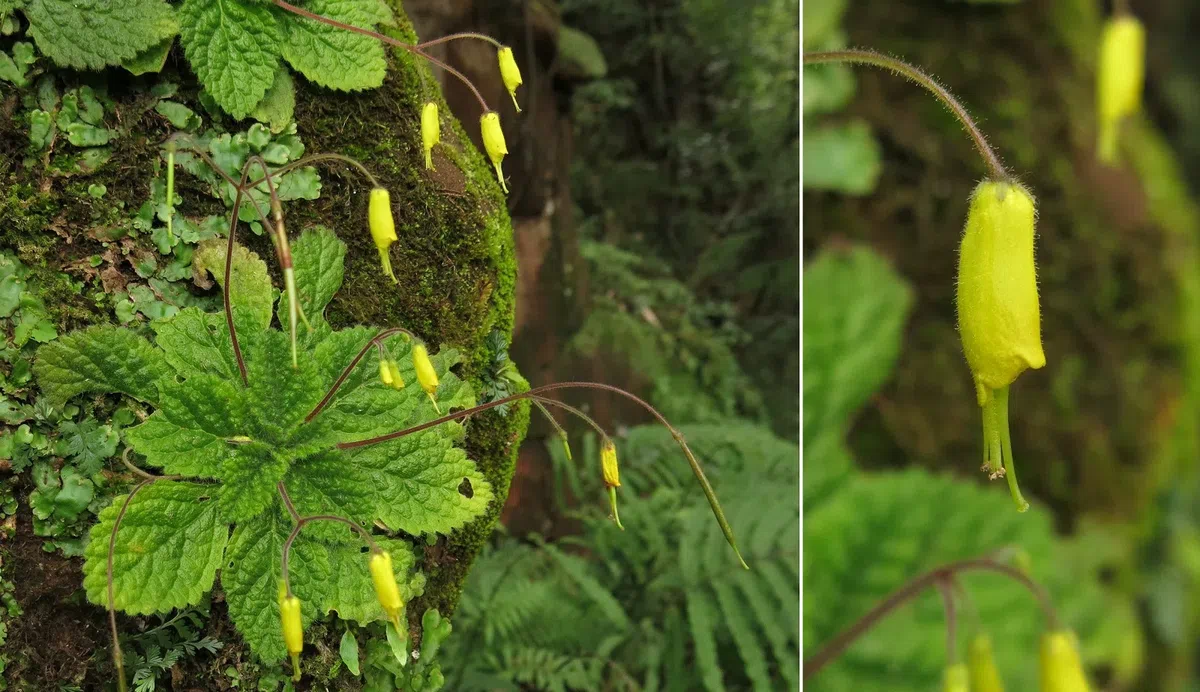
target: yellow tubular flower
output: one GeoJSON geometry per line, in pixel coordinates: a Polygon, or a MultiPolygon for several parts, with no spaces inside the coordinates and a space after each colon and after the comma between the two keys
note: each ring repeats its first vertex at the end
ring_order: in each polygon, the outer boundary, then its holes
{"type": "Polygon", "coordinates": [[[421,118],[421,134],[426,168],[432,170],[433,166],[431,155],[432,149],[440,140],[440,124],[437,104],[433,102],[427,102],[423,108],[421,118]]]}
{"type": "Polygon", "coordinates": [[[396,628],[398,633],[402,632],[400,616],[403,610],[404,604],[394,575],[390,553],[386,552],[373,553],[370,559],[369,568],[377,597],[389,618],[396,628]]]}
{"type": "Polygon", "coordinates": [[[280,610],[283,635],[286,647],[290,655],[293,668],[293,680],[299,680],[301,673],[299,655],[303,649],[303,635],[301,619],[301,604],[298,598],[284,594],[280,601],[280,610]]]}
{"type": "Polygon", "coordinates": [[[1098,129],[1097,157],[1103,162],[1110,164],[1116,162],[1120,121],[1139,109],[1144,78],[1144,55],[1145,33],[1141,24],[1134,16],[1120,15],[1109,20],[1103,29],[1097,71],[1097,88],[1096,92],[1098,129]]]}
{"type": "Polygon", "coordinates": [[[515,60],[511,47],[506,46],[499,49],[498,54],[499,66],[502,80],[512,99],[517,112],[522,112],[517,102],[515,94],[517,87],[522,84],[522,80],[519,68],[515,60]]]}
{"type": "Polygon", "coordinates": [[[413,344],[412,355],[415,372],[419,384],[428,395],[436,410],[440,413],[435,397],[435,394],[439,384],[437,374],[429,358],[426,347],[422,344],[413,344]]]}
{"type": "Polygon", "coordinates": [[[393,385],[393,377],[389,365],[389,361],[381,359],[379,365],[380,379],[384,385],[391,386],[393,385]]]}
{"type": "Polygon", "coordinates": [[[388,361],[388,366],[392,381],[390,382],[390,386],[397,390],[402,391],[405,385],[397,364],[395,361],[388,361]]]}
{"type": "Polygon", "coordinates": [[[610,439],[606,438],[602,443],[601,454],[602,475],[605,483],[615,524],[623,530],[618,511],[616,496],[616,488],[620,486],[618,462],[615,447],[610,439]]]}
{"type": "Polygon", "coordinates": [[[384,188],[375,188],[370,191],[368,215],[369,228],[373,241],[379,252],[382,266],[384,271],[394,282],[398,283],[391,266],[389,251],[390,245],[398,239],[395,230],[394,220],[390,203],[390,192],[384,188]]]}
{"type": "Polygon", "coordinates": [[[1040,692],[1090,692],[1073,634],[1068,630],[1044,633],[1040,650],[1040,692]]]}
{"type": "Polygon", "coordinates": [[[965,664],[960,663],[949,666],[945,669],[943,683],[943,692],[973,692],[973,688],[969,688],[969,680],[967,668],[965,664]]]}
{"type": "Polygon", "coordinates": [[[984,467],[994,478],[1005,475],[1019,512],[1029,508],[1016,483],[1008,421],[1008,386],[1027,368],[1039,369],[1046,363],[1041,341],[1039,305],[1034,258],[1035,203],[1028,191],[1017,183],[985,181],[977,186],[972,196],[960,253],[957,289],[958,324],[965,355],[972,373],[978,401],[983,413],[984,447],[984,467]]]}
{"type": "Polygon", "coordinates": [[[985,634],[977,634],[970,643],[968,654],[968,669],[970,681],[969,685],[971,692],[1004,692],[1004,687],[994,660],[990,638],[985,634]]]}
{"type": "Polygon", "coordinates": [[[508,152],[498,113],[488,111],[481,116],[481,135],[485,150],[493,164],[503,190],[506,194],[508,190],[502,171],[501,163],[508,152]]]}

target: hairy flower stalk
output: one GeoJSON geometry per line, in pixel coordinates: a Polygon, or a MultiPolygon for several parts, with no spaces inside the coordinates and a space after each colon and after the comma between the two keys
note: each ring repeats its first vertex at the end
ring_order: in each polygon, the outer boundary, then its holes
{"type": "Polygon", "coordinates": [[[173,246],[175,241],[173,231],[174,203],[174,182],[176,145],[174,140],[168,140],[166,147],[167,153],[166,186],[165,192],[167,211],[167,235],[169,244],[173,246]]]}
{"type": "Polygon", "coordinates": [[[983,415],[984,467],[993,477],[1006,476],[1012,497],[1020,512],[1029,508],[1017,484],[1008,420],[1009,385],[1027,368],[1042,368],[1046,362],[1041,342],[1039,305],[1034,260],[1035,201],[1024,187],[1012,182],[983,181],[972,195],[960,253],[957,292],[958,323],[965,354],[973,376],[977,397],[983,415]]]}
{"type": "Polygon", "coordinates": [[[1144,77],[1145,32],[1140,22],[1132,15],[1121,13],[1110,19],[1103,28],[1098,59],[1096,96],[1098,128],[1097,155],[1100,161],[1110,165],[1117,160],[1119,128],[1122,120],[1139,110],[1144,77]]]}

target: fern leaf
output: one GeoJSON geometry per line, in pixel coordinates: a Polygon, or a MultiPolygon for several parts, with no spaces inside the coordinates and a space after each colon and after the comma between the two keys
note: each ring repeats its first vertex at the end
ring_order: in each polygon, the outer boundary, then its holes
{"type": "Polygon", "coordinates": [[[704,687],[707,692],[724,692],[723,676],[718,660],[717,644],[714,634],[717,618],[715,605],[709,594],[702,588],[692,588],[686,592],[688,621],[697,666],[704,687]]]}
{"type": "Polygon", "coordinates": [[[731,586],[727,581],[718,580],[711,583],[723,619],[723,623],[727,626],[739,655],[745,666],[745,671],[752,683],[755,692],[765,692],[771,689],[767,661],[763,653],[762,647],[751,623],[747,620],[745,612],[737,601],[731,586]]]}

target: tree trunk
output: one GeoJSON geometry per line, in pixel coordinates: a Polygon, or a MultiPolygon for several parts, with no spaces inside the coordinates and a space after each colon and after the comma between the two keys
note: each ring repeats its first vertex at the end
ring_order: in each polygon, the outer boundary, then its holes
{"type": "MultiPolygon", "coordinates": [[[[491,167],[472,142],[479,124],[476,116],[444,130],[431,172],[424,169],[418,120],[423,102],[433,95],[449,113],[430,71],[403,51],[389,51],[389,70],[382,88],[353,94],[324,90],[296,76],[295,121],[308,153],[335,152],[357,157],[391,192],[399,239],[391,253],[399,287],[383,277],[366,222],[368,184],[351,171],[323,167],[321,196],[316,201],[284,203],[293,234],[316,223],[332,228],[348,246],[344,285],[327,312],[335,328],[356,324],[407,326],[431,344],[451,345],[465,354],[461,373],[482,397],[499,349],[509,343],[513,329],[516,276],[513,232],[507,208],[491,167]]],[[[113,156],[91,174],[56,175],[46,163],[73,152],[61,135],[44,157],[30,155],[28,111],[35,91],[4,87],[0,126],[0,170],[6,189],[0,204],[0,248],[15,253],[33,272],[29,285],[37,287],[60,333],[115,319],[102,289],[142,283],[134,263],[157,252],[146,234],[116,244],[99,241],[128,226],[161,172],[160,145],[174,128],[148,105],[148,86],[168,79],[180,85],[174,98],[211,120],[198,99],[199,86],[175,47],[162,74],[135,78],[116,68],[100,74],[53,71],[61,88],[88,83],[113,99],[104,124],[120,133],[110,145],[113,156]],[[87,194],[101,184],[107,192],[100,198],[87,194]],[[103,258],[99,267],[88,262],[93,255],[103,258]]],[[[29,474],[14,480],[21,503],[13,539],[3,546],[4,576],[16,584],[15,597],[25,614],[9,622],[7,678],[43,690],[74,682],[90,689],[109,679],[107,630],[103,610],[79,598],[81,560],[42,550],[42,539],[32,534],[27,500],[29,474]]],[[[491,410],[470,420],[465,446],[497,494],[486,516],[426,548],[422,569],[429,578],[424,596],[408,610],[417,619],[427,606],[452,613],[465,575],[504,506],[517,452],[528,422],[528,407],[515,405],[505,415],[491,410]]],[[[218,589],[209,628],[228,644],[218,657],[182,675],[188,689],[224,689],[223,668],[251,658],[224,617],[218,589]]],[[[196,179],[179,171],[175,184],[186,216],[220,213],[196,179]]],[[[411,42],[416,36],[397,0],[391,0],[399,22],[390,34],[411,42]]],[[[244,224],[239,238],[271,263],[273,254],[266,239],[246,232],[244,224]]],[[[509,98],[492,90],[488,98],[495,107],[509,98]]],[[[140,623],[121,617],[122,627],[136,632],[140,623]]],[[[224,119],[234,133],[249,126],[224,119]]],[[[123,471],[114,471],[118,487],[124,487],[123,471]]],[[[477,83],[500,83],[493,73],[477,83]]]]}

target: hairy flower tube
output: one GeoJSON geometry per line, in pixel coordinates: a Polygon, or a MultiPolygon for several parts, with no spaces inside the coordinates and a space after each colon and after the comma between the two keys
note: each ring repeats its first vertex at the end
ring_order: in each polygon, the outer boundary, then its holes
{"type": "Polygon", "coordinates": [[[1102,34],[1097,69],[1097,87],[1096,91],[1098,130],[1097,156],[1104,163],[1114,163],[1117,157],[1119,125],[1122,119],[1139,109],[1144,78],[1144,30],[1140,22],[1130,15],[1123,14],[1114,17],[1105,24],[1102,34]]]}
{"type": "Polygon", "coordinates": [[[942,692],[965,692],[974,691],[969,686],[969,678],[966,664],[959,663],[948,666],[944,672],[942,692]]]}
{"type": "Polygon", "coordinates": [[[440,125],[437,104],[431,101],[426,103],[423,107],[421,117],[421,136],[426,168],[432,170],[433,166],[431,153],[433,148],[440,140],[440,125]]]}
{"type": "Polygon", "coordinates": [[[394,574],[390,554],[385,551],[373,553],[368,564],[377,597],[388,617],[399,633],[403,632],[400,618],[404,605],[394,574]]]}
{"type": "Polygon", "coordinates": [[[301,616],[301,604],[298,598],[294,596],[289,596],[281,584],[280,595],[280,613],[283,635],[287,650],[291,658],[293,670],[293,680],[300,680],[301,671],[299,657],[303,649],[303,634],[301,616]]]}
{"type": "Polygon", "coordinates": [[[508,189],[504,179],[501,165],[504,158],[508,152],[498,113],[488,111],[481,116],[481,134],[485,150],[493,164],[503,191],[507,193],[508,189]]]}
{"type": "Polygon", "coordinates": [[[984,467],[994,478],[1005,474],[1012,495],[1020,511],[1028,508],[1016,481],[1008,421],[1009,385],[1028,368],[1038,369],[1045,365],[1040,328],[1040,313],[1034,259],[1035,202],[1027,190],[1017,183],[1005,181],[984,181],[977,186],[972,196],[960,252],[957,291],[958,324],[964,352],[973,376],[978,401],[983,413],[984,467]]]}
{"type": "Polygon", "coordinates": [[[404,390],[405,384],[400,372],[398,365],[394,360],[389,360],[387,363],[391,380],[388,384],[394,389],[400,391],[404,390]]]}
{"type": "Polygon", "coordinates": [[[383,384],[389,386],[389,387],[393,385],[393,377],[389,365],[389,361],[385,359],[381,359],[379,363],[379,369],[380,379],[383,384]]]}
{"type": "Polygon", "coordinates": [[[601,458],[602,474],[609,496],[611,508],[616,525],[623,530],[617,509],[616,488],[620,486],[618,462],[615,447],[611,440],[606,438],[603,442],[601,448],[601,458]]]}
{"type": "Polygon", "coordinates": [[[520,108],[515,95],[516,90],[522,83],[522,78],[511,47],[505,46],[499,49],[498,56],[499,68],[503,82],[512,99],[517,112],[521,112],[520,108]]]}
{"type": "Polygon", "coordinates": [[[981,633],[973,637],[969,645],[967,666],[970,680],[969,687],[972,692],[1005,692],[994,658],[991,640],[987,635],[981,633]]]}
{"type": "Polygon", "coordinates": [[[439,383],[437,374],[429,358],[426,347],[422,344],[417,343],[412,346],[412,357],[415,371],[418,382],[435,406],[435,410],[440,410],[434,397],[439,383]]]}
{"type": "Polygon", "coordinates": [[[1070,631],[1062,630],[1043,634],[1040,650],[1040,692],[1088,692],[1089,688],[1080,658],[1074,636],[1070,631]]]}
{"type": "Polygon", "coordinates": [[[373,241],[379,252],[383,270],[394,282],[398,283],[391,266],[389,251],[390,245],[398,239],[395,230],[394,220],[390,203],[390,192],[385,188],[375,188],[370,191],[368,214],[369,228],[373,241]]]}

